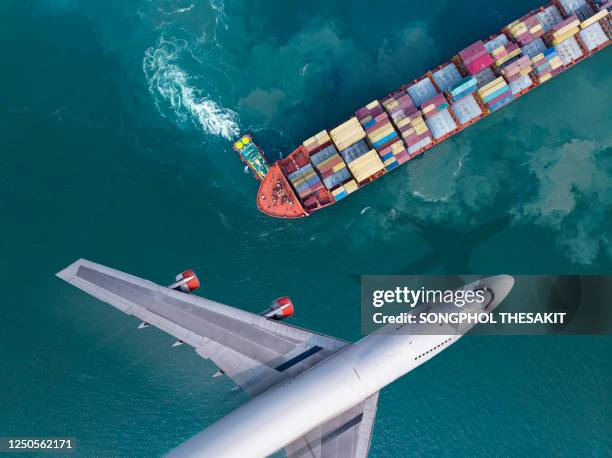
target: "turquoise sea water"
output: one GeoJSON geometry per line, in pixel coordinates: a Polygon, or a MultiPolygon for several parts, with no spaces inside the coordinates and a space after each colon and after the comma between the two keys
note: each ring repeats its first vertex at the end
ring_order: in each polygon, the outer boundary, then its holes
{"type": "MultiPolygon", "coordinates": [[[[298,310],[291,323],[350,340],[359,339],[359,292],[354,273],[612,273],[612,95],[612,52],[608,49],[335,206],[301,221],[279,221],[260,214],[255,207],[256,182],[244,170],[227,141],[240,131],[251,131],[273,161],[313,133],[343,121],[349,113],[449,58],[458,49],[488,35],[539,4],[534,1],[363,2],[183,1],[80,2],[68,0],[12,2],[0,0],[0,217],[0,277],[2,281],[0,340],[0,435],[64,435],[77,437],[79,456],[158,456],[248,400],[226,379],[211,379],[216,369],[185,346],[171,349],[171,338],[154,329],[136,332],[137,322],[56,279],[52,274],[81,256],[164,284],[185,267],[194,267],[204,284],[200,294],[255,312],[280,295],[291,295],[298,310]]],[[[612,453],[610,337],[469,337],[382,392],[371,452],[376,457],[451,455],[608,456],[612,453]]]]}

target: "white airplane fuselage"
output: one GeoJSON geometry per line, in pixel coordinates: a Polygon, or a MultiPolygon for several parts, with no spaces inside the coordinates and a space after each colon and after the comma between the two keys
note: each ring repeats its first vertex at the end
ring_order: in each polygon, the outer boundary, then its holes
{"type": "MultiPolygon", "coordinates": [[[[465,327],[458,333],[449,333],[445,335],[425,335],[417,333],[415,328],[386,325],[384,329],[371,334],[352,345],[347,346],[319,364],[290,380],[270,389],[210,426],[171,452],[169,456],[228,457],[234,458],[263,457],[272,454],[306,434],[311,430],[362,402],[389,384],[427,361],[457,341],[472,325],[465,327]]],[[[494,291],[484,313],[490,313],[508,293],[513,283],[510,276],[489,277],[488,289],[494,291]]],[[[455,307],[451,305],[436,305],[431,311],[441,308],[455,307]]]]}

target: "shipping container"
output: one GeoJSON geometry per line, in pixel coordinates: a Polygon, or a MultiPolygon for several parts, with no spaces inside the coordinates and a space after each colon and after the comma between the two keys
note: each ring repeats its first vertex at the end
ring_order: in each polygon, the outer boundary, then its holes
{"type": "Polygon", "coordinates": [[[582,50],[575,37],[571,36],[560,43],[554,46],[562,62],[567,65],[580,58],[583,56],[582,50]]]}
{"type": "Polygon", "coordinates": [[[525,45],[521,48],[522,54],[531,58],[541,53],[547,49],[547,48],[542,38],[536,38],[529,43],[525,45]]]}
{"type": "Polygon", "coordinates": [[[462,76],[454,63],[450,63],[435,71],[432,75],[433,79],[440,91],[445,92],[452,86],[459,81],[462,80],[462,76]]]}
{"type": "Polygon", "coordinates": [[[563,20],[563,18],[558,8],[554,5],[550,5],[542,10],[542,11],[536,14],[536,16],[544,28],[544,31],[547,32],[551,29],[557,24],[563,20]]]}
{"type": "Polygon", "coordinates": [[[594,50],[608,41],[608,38],[600,24],[596,22],[583,29],[579,32],[580,37],[586,48],[590,51],[594,50]]]}
{"type": "Polygon", "coordinates": [[[527,15],[508,25],[506,29],[511,37],[519,44],[523,46],[527,45],[544,34],[544,28],[536,16],[532,15],[527,15]]]}
{"type": "Polygon", "coordinates": [[[495,80],[496,76],[492,69],[489,67],[487,67],[475,75],[478,85],[478,87],[481,87],[489,83],[494,80],[495,80]]]}
{"type": "Polygon", "coordinates": [[[421,80],[407,88],[407,92],[410,96],[416,106],[420,107],[422,103],[430,99],[436,95],[437,91],[434,86],[431,80],[427,76],[421,80]]]}
{"type": "Polygon", "coordinates": [[[459,122],[463,125],[467,125],[471,121],[477,118],[483,114],[482,109],[481,109],[473,95],[470,94],[462,98],[456,102],[452,104],[452,109],[459,122]]]}
{"type": "Polygon", "coordinates": [[[426,122],[428,126],[434,137],[434,138],[439,139],[443,137],[453,131],[458,127],[456,123],[450,113],[448,108],[435,114],[434,116],[427,118],[426,122]]]}
{"type": "Polygon", "coordinates": [[[372,149],[349,163],[348,166],[358,184],[366,181],[371,177],[384,169],[384,165],[381,160],[376,150],[372,149]]]}
{"type": "Polygon", "coordinates": [[[587,18],[592,16],[595,12],[589,3],[585,0],[559,0],[559,3],[567,16],[576,15],[580,20],[584,20],[587,18]]]}
{"type": "Polygon", "coordinates": [[[380,101],[374,101],[356,111],[355,116],[329,132],[323,131],[308,139],[285,158],[270,166],[260,185],[257,204],[262,211],[271,216],[293,218],[305,216],[343,198],[374,179],[406,162],[449,136],[504,106],[534,88],[609,45],[612,34],[611,14],[612,2],[602,3],[596,0],[557,0],[522,17],[485,41],[479,41],[464,49],[448,63],[442,65],[380,101]]]}
{"type": "Polygon", "coordinates": [[[342,150],[354,144],[360,140],[366,137],[366,133],[355,116],[349,119],[349,120],[330,131],[330,136],[338,150],[342,150]]]}
{"type": "Polygon", "coordinates": [[[381,104],[377,100],[356,111],[356,117],[366,131],[368,143],[373,147],[377,149],[383,148],[397,140],[399,138],[398,134],[395,130],[388,115],[384,110],[381,104]]]}
{"type": "Polygon", "coordinates": [[[340,151],[340,154],[344,160],[348,164],[358,158],[369,151],[369,148],[365,140],[360,140],[355,143],[344,150],[340,151]]]}
{"type": "Polygon", "coordinates": [[[459,52],[459,56],[463,64],[463,65],[470,74],[475,75],[493,64],[493,61],[482,41],[479,41],[464,49],[459,52]]]}
{"type": "Polygon", "coordinates": [[[510,42],[505,34],[499,34],[483,44],[491,56],[495,65],[499,68],[521,54],[521,49],[516,43],[510,42]]]}

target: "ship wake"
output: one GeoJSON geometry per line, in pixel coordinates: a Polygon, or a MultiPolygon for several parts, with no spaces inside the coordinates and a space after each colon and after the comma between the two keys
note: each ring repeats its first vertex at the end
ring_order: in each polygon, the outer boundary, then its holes
{"type": "Polygon", "coordinates": [[[193,80],[189,75],[178,63],[180,57],[187,44],[184,40],[167,40],[161,37],[156,46],[147,49],[142,64],[150,93],[153,95],[157,109],[162,115],[166,117],[166,110],[170,108],[181,126],[190,121],[203,130],[206,134],[218,136],[230,140],[238,135],[240,131],[237,113],[230,109],[223,107],[194,85],[193,80]]]}

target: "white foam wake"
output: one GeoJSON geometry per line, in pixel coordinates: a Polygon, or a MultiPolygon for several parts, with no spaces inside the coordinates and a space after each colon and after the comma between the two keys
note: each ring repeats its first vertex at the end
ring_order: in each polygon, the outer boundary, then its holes
{"type": "Polygon", "coordinates": [[[230,109],[224,108],[214,101],[202,94],[202,91],[191,85],[189,75],[176,63],[187,44],[184,40],[166,40],[162,36],[155,47],[147,48],[143,61],[143,68],[148,84],[149,90],[155,98],[155,103],[160,113],[165,116],[161,102],[170,106],[180,122],[192,121],[206,133],[223,137],[230,140],[239,134],[238,115],[230,109]]]}

